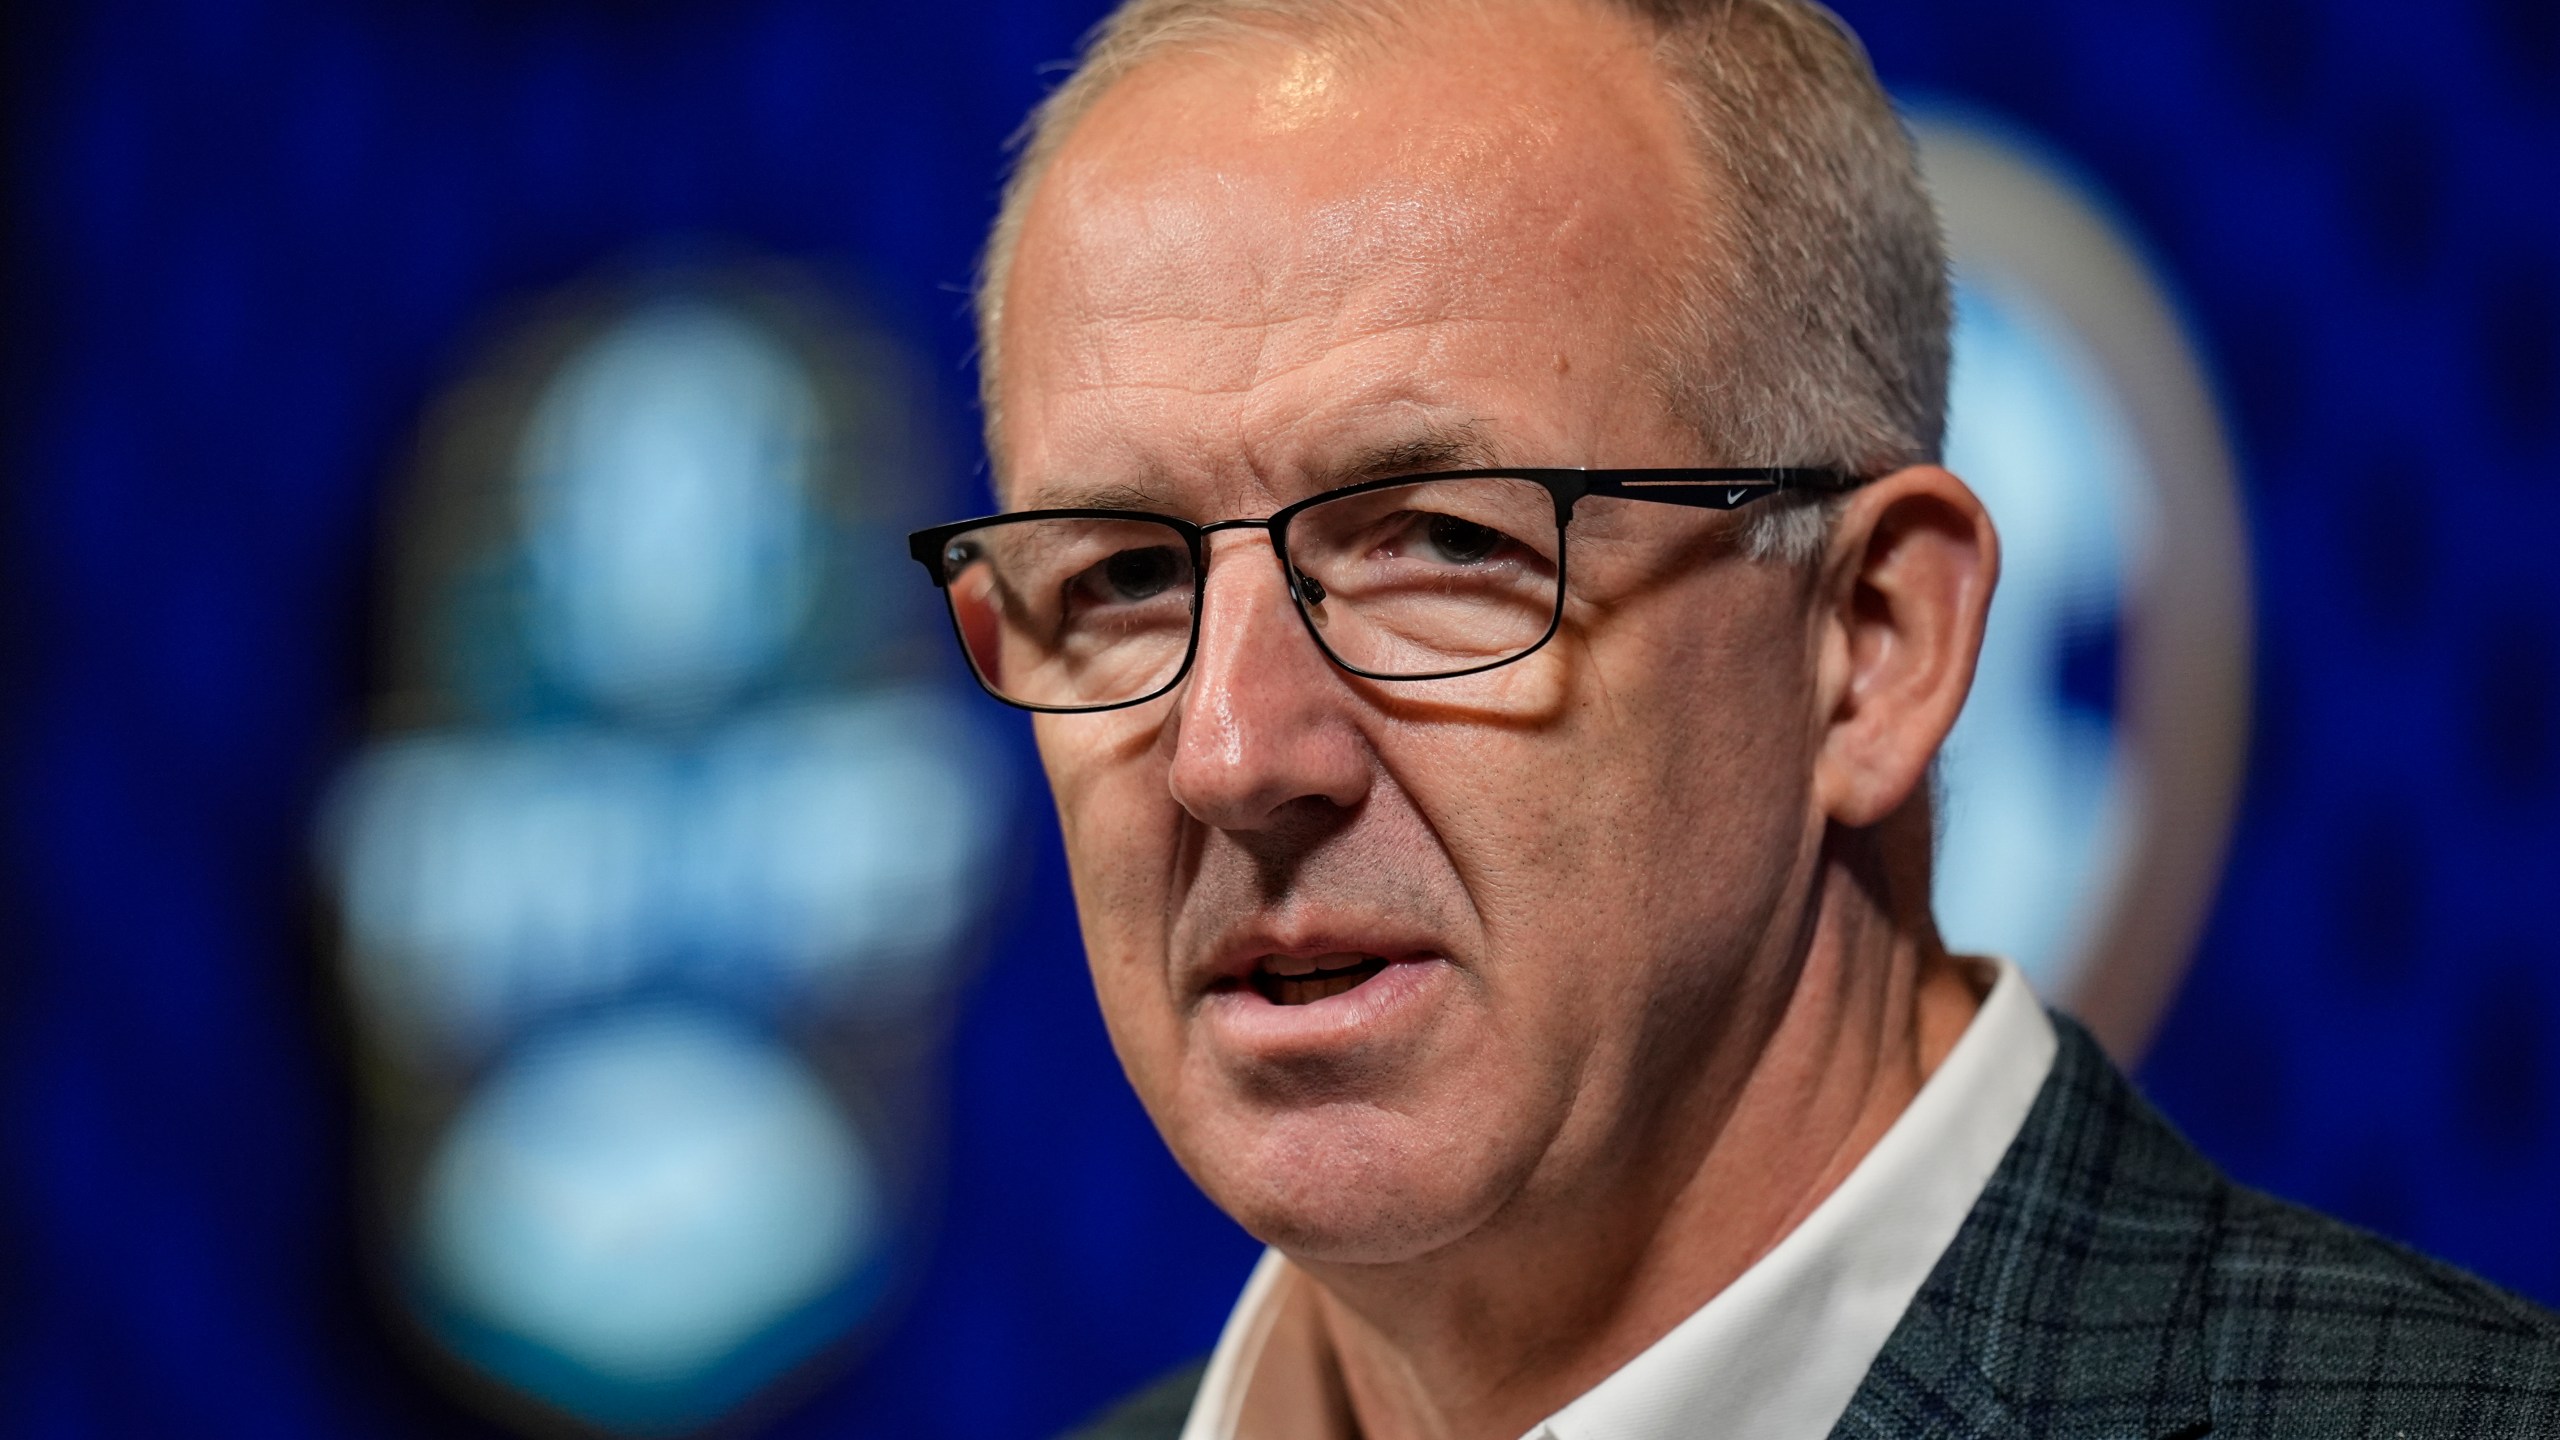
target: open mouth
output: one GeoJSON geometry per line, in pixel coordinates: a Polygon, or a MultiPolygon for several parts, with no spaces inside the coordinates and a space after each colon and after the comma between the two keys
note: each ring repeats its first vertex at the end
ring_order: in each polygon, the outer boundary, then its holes
{"type": "Polygon", "coordinates": [[[1301,957],[1267,955],[1257,965],[1248,980],[1254,990],[1271,1003],[1286,1006],[1304,1005],[1348,992],[1384,971],[1389,963],[1384,957],[1343,953],[1301,957]]]}

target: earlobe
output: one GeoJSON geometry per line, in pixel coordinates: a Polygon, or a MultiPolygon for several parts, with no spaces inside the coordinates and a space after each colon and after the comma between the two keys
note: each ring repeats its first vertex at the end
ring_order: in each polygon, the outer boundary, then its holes
{"type": "Polygon", "coordinates": [[[1999,562],[1997,537],[1986,509],[1963,481],[1937,466],[1913,466],[1875,481],[1850,497],[1836,523],[1820,596],[1821,653],[1817,678],[1817,722],[1824,728],[1814,776],[1816,800],[1831,821],[1860,829],[1883,822],[1913,795],[1961,709],[1978,659],[1999,562]]]}

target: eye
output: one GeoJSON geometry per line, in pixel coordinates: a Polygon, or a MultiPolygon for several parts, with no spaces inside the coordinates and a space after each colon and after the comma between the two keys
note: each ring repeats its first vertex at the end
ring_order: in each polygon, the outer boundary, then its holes
{"type": "Polygon", "coordinates": [[[1461,565],[1478,565],[1491,558],[1508,541],[1508,537],[1490,527],[1447,515],[1430,516],[1423,529],[1429,547],[1444,562],[1461,565]]]}
{"type": "Polygon", "coordinates": [[[1160,596],[1183,583],[1188,569],[1187,557],[1171,547],[1156,546],[1118,550],[1078,575],[1072,585],[1087,603],[1105,605],[1137,604],[1160,596]]]}
{"type": "Polygon", "coordinates": [[[1109,584],[1119,597],[1129,599],[1151,598],[1173,585],[1179,567],[1170,551],[1160,547],[1119,552],[1105,562],[1104,570],[1109,584]]]}

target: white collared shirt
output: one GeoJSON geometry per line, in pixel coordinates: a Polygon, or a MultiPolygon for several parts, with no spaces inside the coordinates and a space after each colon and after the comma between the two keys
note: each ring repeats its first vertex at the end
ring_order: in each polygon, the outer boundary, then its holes
{"type": "MultiPolygon", "coordinates": [[[[1990,961],[1996,974],[1978,1013],[1902,1114],[1834,1192],[1754,1265],[1649,1348],[1531,1431],[1523,1440],[1822,1440],[1834,1428],[1910,1303],[1957,1233],[2027,1116],[2057,1053],[2053,1028],[2013,964],[1990,961]]],[[[1333,1440],[1350,1432],[1348,1417],[1330,1412],[1338,1394],[1304,1275],[1273,1250],[1258,1265],[1220,1337],[1180,1440],[1333,1440]]]]}

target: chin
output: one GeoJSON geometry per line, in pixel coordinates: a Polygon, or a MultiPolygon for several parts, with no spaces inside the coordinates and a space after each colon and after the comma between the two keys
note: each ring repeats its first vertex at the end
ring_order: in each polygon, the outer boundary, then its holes
{"type": "Polygon", "coordinates": [[[1198,1128],[1197,1146],[1177,1146],[1177,1154],[1211,1200],[1255,1237],[1299,1261],[1380,1266],[1417,1260],[1460,1242],[1480,1231],[1518,1191],[1536,1164],[1539,1149],[1518,1129],[1489,1124],[1485,1116],[1440,1114],[1434,1106],[1401,1112],[1370,1103],[1333,1103],[1274,1113],[1221,1116],[1198,1128]]]}

